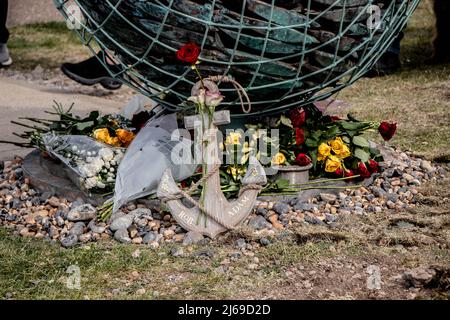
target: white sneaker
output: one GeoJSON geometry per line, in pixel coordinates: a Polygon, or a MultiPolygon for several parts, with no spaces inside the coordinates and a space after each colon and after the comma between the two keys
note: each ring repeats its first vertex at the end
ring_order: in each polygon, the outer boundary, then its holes
{"type": "Polygon", "coordinates": [[[13,61],[12,60],[9,54],[8,48],[7,48],[6,44],[0,44],[0,68],[5,67],[7,67],[11,65],[13,61]]]}

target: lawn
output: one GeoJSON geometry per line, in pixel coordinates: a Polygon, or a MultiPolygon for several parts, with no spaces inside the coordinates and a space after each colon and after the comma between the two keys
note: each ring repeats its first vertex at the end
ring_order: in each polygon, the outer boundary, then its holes
{"type": "MultiPolygon", "coordinates": [[[[230,257],[238,250],[233,246],[238,237],[252,238],[251,233],[230,233],[222,243],[184,249],[185,257],[173,257],[170,253],[172,246],[153,249],[141,246],[123,245],[107,241],[67,250],[45,241],[18,237],[10,229],[0,228],[0,298],[27,299],[77,299],[122,298],[127,299],[216,298],[334,298],[343,299],[366,298],[448,298],[448,291],[439,290],[446,285],[441,283],[418,294],[406,290],[394,279],[406,269],[434,264],[449,267],[450,255],[448,248],[450,241],[450,181],[446,179],[438,184],[422,186],[423,197],[416,208],[392,214],[384,213],[362,217],[350,217],[333,230],[317,226],[300,228],[280,235],[267,247],[255,247],[250,253],[234,260],[230,257]],[[367,267],[371,265],[379,265],[385,286],[379,291],[366,290],[367,267]],[[79,266],[81,274],[81,289],[69,289],[66,282],[71,279],[67,271],[70,266],[79,266]],[[408,229],[394,227],[398,221],[405,221],[415,226],[408,229]],[[256,260],[259,267],[255,270],[249,268],[256,260]]],[[[443,162],[449,162],[450,120],[450,65],[428,66],[423,63],[431,54],[433,23],[432,11],[427,1],[423,1],[406,29],[402,55],[403,69],[395,75],[373,79],[363,79],[340,93],[337,98],[349,102],[351,112],[361,119],[378,120],[396,120],[400,126],[392,144],[421,156],[443,162]]],[[[45,68],[57,68],[61,62],[86,56],[86,52],[60,22],[17,27],[12,30],[11,49],[16,61],[15,69],[30,70],[38,63],[45,68]]]]}

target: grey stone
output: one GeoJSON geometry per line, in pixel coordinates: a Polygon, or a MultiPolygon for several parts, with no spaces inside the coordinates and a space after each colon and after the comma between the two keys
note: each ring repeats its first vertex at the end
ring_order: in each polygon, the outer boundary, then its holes
{"type": "Polygon", "coordinates": [[[260,239],[260,241],[261,245],[266,246],[270,245],[271,243],[269,239],[268,241],[268,239],[264,237],[260,239]]]}
{"type": "Polygon", "coordinates": [[[114,219],[110,225],[110,229],[113,231],[116,231],[120,229],[126,229],[130,227],[133,222],[135,215],[130,213],[124,216],[114,219]]]}
{"type": "Polygon", "coordinates": [[[300,202],[301,203],[297,203],[294,207],[295,210],[308,211],[313,211],[316,206],[314,205],[313,204],[300,202]]]}
{"type": "Polygon", "coordinates": [[[69,235],[65,237],[60,240],[62,246],[66,248],[72,247],[76,245],[78,241],[78,236],[77,236],[73,234],[69,234],[69,235]]]}
{"type": "Polygon", "coordinates": [[[236,246],[240,249],[241,249],[245,248],[247,244],[245,240],[246,239],[240,238],[236,241],[236,246]]]}
{"type": "Polygon", "coordinates": [[[395,203],[399,198],[400,197],[396,194],[392,193],[388,193],[387,196],[387,200],[391,201],[395,203]]]}
{"type": "Polygon", "coordinates": [[[435,167],[434,169],[430,162],[426,160],[422,160],[420,166],[421,168],[427,172],[431,172],[435,171],[435,167]]]}
{"type": "Polygon", "coordinates": [[[78,206],[69,211],[67,215],[67,219],[70,221],[85,221],[94,219],[96,216],[96,209],[90,204],[84,204],[80,206],[78,206]]]}
{"type": "Polygon", "coordinates": [[[171,249],[171,255],[175,257],[182,257],[184,255],[184,251],[183,248],[179,247],[176,247],[171,249]]]}
{"type": "Polygon", "coordinates": [[[304,218],[305,221],[311,224],[320,225],[325,225],[325,223],[316,217],[313,217],[306,215],[304,218]]]}
{"type": "Polygon", "coordinates": [[[335,194],[325,193],[320,193],[320,198],[321,200],[326,202],[329,203],[334,203],[335,200],[336,202],[337,196],[335,194]]]}
{"type": "Polygon", "coordinates": [[[327,213],[325,213],[325,217],[327,221],[331,222],[335,222],[337,219],[337,217],[335,215],[327,213]]]}
{"type": "Polygon", "coordinates": [[[96,225],[95,221],[93,219],[88,225],[88,229],[95,233],[99,233],[100,234],[104,232],[106,228],[107,227],[101,226],[96,225]]]}
{"type": "Polygon", "coordinates": [[[83,234],[85,225],[83,222],[76,222],[71,229],[70,228],[69,234],[78,236],[82,234],[83,234]]]}
{"type": "Polygon", "coordinates": [[[149,232],[144,236],[143,241],[144,244],[148,244],[156,240],[157,234],[154,232],[149,232]]]}
{"type": "Polygon", "coordinates": [[[367,188],[368,187],[372,185],[375,179],[375,177],[373,174],[371,177],[367,178],[362,181],[362,185],[367,188]]]}
{"type": "Polygon", "coordinates": [[[211,249],[207,249],[201,249],[193,253],[193,256],[196,257],[202,258],[206,258],[210,259],[214,257],[214,253],[211,249]]]}
{"type": "Polygon", "coordinates": [[[65,225],[65,221],[64,220],[61,216],[57,216],[55,219],[57,224],[59,227],[63,227],[65,225]]]}
{"type": "Polygon", "coordinates": [[[257,208],[256,212],[257,214],[262,216],[266,218],[268,214],[268,209],[264,208],[257,208]]]}
{"type": "Polygon", "coordinates": [[[196,244],[203,240],[204,238],[205,237],[201,234],[197,232],[193,231],[188,231],[184,237],[183,241],[183,245],[187,245],[196,244]]]}
{"type": "Polygon", "coordinates": [[[391,187],[391,184],[389,182],[385,181],[382,183],[382,187],[384,191],[388,192],[391,187]]]}
{"type": "Polygon", "coordinates": [[[288,213],[290,209],[289,205],[285,203],[281,202],[274,203],[273,210],[280,215],[288,213]]]}
{"type": "Polygon", "coordinates": [[[372,188],[372,192],[376,197],[381,198],[379,197],[384,197],[386,195],[386,191],[385,191],[382,189],[378,187],[374,187],[372,188]]]}
{"type": "Polygon", "coordinates": [[[122,243],[130,243],[131,241],[129,234],[127,229],[118,229],[114,234],[114,239],[122,243]]]}
{"type": "Polygon", "coordinates": [[[152,211],[150,209],[146,208],[138,208],[128,213],[128,215],[134,215],[134,216],[139,218],[143,216],[150,216],[152,215],[152,211]]]}
{"type": "Polygon", "coordinates": [[[406,271],[403,275],[403,278],[405,282],[409,285],[414,287],[419,288],[423,287],[431,283],[436,277],[436,272],[434,269],[430,269],[422,267],[421,267],[406,271]]]}
{"type": "Polygon", "coordinates": [[[260,216],[256,216],[249,221],[249,226],[256,230],[261,230],[271,228],[271,225],[264,217],[260,216]]]}

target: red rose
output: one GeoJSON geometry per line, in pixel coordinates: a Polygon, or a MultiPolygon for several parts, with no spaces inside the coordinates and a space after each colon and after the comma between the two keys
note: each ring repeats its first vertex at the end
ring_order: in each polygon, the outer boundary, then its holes
{"type": "Polygon", "coordinates": [[[185,181],[183,181],[179,184],[182,186],[180,187],[184,189],[188,187],[187,182],[185,181]]]}
{"type": "Polygon", "coordinates": [[[299,128],[295,128],[296,144],[298,146],[303,145],[305,141],[305,139],[304,130],[299,128]]]}
{"type": "Polygon", "coordinates": [[[140,131],[145,125],[150,118],[151,118],[149,113],[146,111],[142,111],[138,113],[133,115],[133,117],[131,121],[131,125],[134,129],[133,132],[136,133],[140,131]]]}
{"type": "Polygon", "coordinates": [[[369,170],[371,173],[375,173],[379,171],[379,166],[377,162],[371,159],[369,161],[369,166],[368,164],[369,170]]]}
{"type": "Polygon", "coordinates": [[[394,135],[396,131],[397,127],[397,123],[396,122],[388,123],[390,122],[382,121],[378,129],[380,131],[379,132],[385,141],[387,141],[391,139],[394,135]]]}
{"type": "Polygon", "coordinates": [[[189,43],[184,45],[181,49],[177,51],[176,55],[179,60],[189,63],[193,65],[196,64],[197,61],[201,51],[200,47],[194,43],[189,43]]]}
{"type": "Polygon", "coordinates": [[[344,120],[338,116],[330,116],[331,121],[334,122],[342,120],[344,120]]]}
{"type": "Polygon", "coordinates": [[[290,114],[290,118],[293,126],[294,128],[298,128],[302,126],[305,123],[306,119],[306,113],[303,108],[297,108],[299,109],[295,109],[291,110],[290,114]]]}
{"type": "Polygon", "coordinates": [[[364,163],[360,162],[358,165],[357,173],[362,177],[360,178],[369,178],[371,175],[370,171],[369,171],[364,163]]]}
{"type": "Polygon", "coordinates": [[[345,173],[345,177],[352,177],[356,175],[352,170],[347,170],[345,173]]]}
{"type": "Polygon", "coordinates": [[[334,173],[338,176],[340,177],[344,176],[344,172],[342,168],[338,168],[334,173]]]}
{"type": "Polygon", "coordinates": [[[303,153],[299,153],[301,154],[298,154],[295,161],[300,166],[306,166],[310,164],[311,163],[311,159],[305,154],[303,153]]]}

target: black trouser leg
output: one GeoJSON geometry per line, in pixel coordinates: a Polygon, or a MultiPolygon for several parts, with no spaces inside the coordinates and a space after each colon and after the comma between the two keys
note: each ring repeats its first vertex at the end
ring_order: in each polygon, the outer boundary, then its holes
{"type": "Polygon", "coordinates": [[[6,27],[7,14],[8,10],[8,0],[0,0],[0,43],[7,43],[9,37],[9,33],[6,27]]]}
{"type": "Polygon", "coordinates": [[[440,60],[449,59],[450,55],[450,4],[448,0],[434,0],[434,9],[436,16],[436,35],[434,41],[434,59],[440,60]]]}

